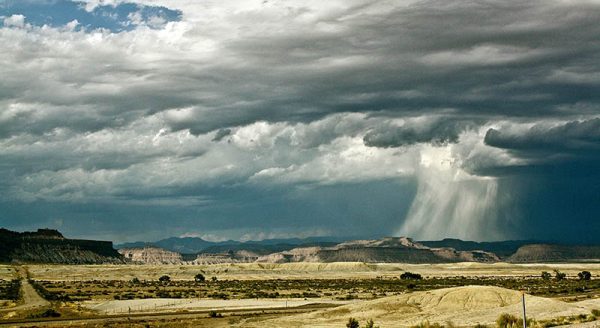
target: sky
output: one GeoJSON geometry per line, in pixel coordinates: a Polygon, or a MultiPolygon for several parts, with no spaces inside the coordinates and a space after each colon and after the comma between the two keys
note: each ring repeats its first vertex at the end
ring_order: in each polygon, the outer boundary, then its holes
{"type": "Polygon", "coordinates": [[[0,0],[0,226],[18,231],[54,227],[70,237],[124,241],[152,241],[173,236],[195,236],[211,240],[248,240],[318,236],[350,236],[357,237],[408,236],[419,240],[451,237],[473,240],[531,239],[600,244],[600,0],[546,0],[518,1],[236,0],[0,0]]]}

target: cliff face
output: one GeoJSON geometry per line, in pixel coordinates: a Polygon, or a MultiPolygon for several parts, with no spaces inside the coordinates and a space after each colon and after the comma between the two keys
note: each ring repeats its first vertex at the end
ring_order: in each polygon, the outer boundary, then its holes
{"type": "Polygon", "coordinates": [[[55,230],[45,229],[40,229],[35,232],[26,232],[20,233],[4,229],[0,229],[0,262],[25,263],[45,263],[68,264],[92,264],[115,263],[124,263],[122,256],[117,251],[113,249],[112,242],[87,240],[67,239],[59,232],[55,230]]]}
{"type": "Polygon", "coordinates": [[[145,264],[179,264],[183,262],[182,255],[178,253],[165,250],[161,248],[155,247],[145,246],[147,247],[135,248],[124,248],[117,251],[126,258],[126,259],[136,263],[145,264]]]}

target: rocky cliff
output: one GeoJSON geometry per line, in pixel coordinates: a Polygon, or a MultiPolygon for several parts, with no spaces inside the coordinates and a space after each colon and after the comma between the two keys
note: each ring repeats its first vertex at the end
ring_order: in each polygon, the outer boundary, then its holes
{"type": "Polygon", "coordinates": [[[182,255],[176,252],[169,251],[161,248],[149,246],[144,247],[128,248],[119,249],[118,252],[126,258],[126,259],[135,263],[146,264],[179,264],[183,262],[182,255]]]}
{"type": "Polygon", "coordinates": [[[9,263],[49,263],[72,264],[91,264],[114,263],[124,263],[124,259],[113,247],[112,242],[106,241],[67,239],[59,231],[48,229],[39,229],[35,232],[16,232],[5,229],[0,229],[0,262],[9,263]]]}
{"type": "Polygon", "coordinates": [[[245,250],[239,250],[235,251],[231,250],[224,253],[204,253],[198,254],[197,258],[193,262],[194,264],[198,264],[202,265],[207,264],[234,263],[248,263],[255,262],[259,258],[259,254],[251,251],[245,250]]]}

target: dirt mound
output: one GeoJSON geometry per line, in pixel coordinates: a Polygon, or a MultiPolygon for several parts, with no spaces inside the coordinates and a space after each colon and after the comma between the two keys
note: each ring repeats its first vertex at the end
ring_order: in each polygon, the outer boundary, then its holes
{"type": "MultiPolygon", "coordinates": [[[[293,316],[285,317],[258,323],[257,327],[337,327],[342,326],[351,316],[363,321],[371,318],[375,320],[378,325],[385,327],[406,327],[418,324],[426,320],[432,323],[446,324],[451,321],[454,325],[465,326],[471,326],[478,323],[492,325],[498,316],[504,312],[519,316],[521,309],[521,294],[517,291],[497,287],[481,286],[466,286],[405,294],[352,304],[331,309],[293,316]]],[[[589,308],[600,305],[600,299],[593,304],[567,303],[551,299],[526,295],[529,317],[536,319],[548,319],[560,316],[583,314],[589,313],[589,308]]]]}

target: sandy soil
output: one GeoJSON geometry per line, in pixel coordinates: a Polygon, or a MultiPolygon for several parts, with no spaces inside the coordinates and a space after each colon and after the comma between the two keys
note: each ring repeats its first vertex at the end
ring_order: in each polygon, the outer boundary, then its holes
{"type": "Polygon", "coordinates": [[[319,303],[336,304],[341,305],[353,303],[350,301],[345,301],[321,299],[252,299],[230,300],[196,299],[142,299],[138,300],[119,300],[99,302],[93,301],[86,301],[81,304],[87,308],[97,311],[102,314],[111,314],[149,312],[153,313],[174,311],[179,310],[225,310],[283,308],[288,307],[290,308],[319,303]]]}
{"type": "MultiPolygon", "coordinates": [[[[427,320],[431,323],[437,322],[443,324],[450,322],[459,326],[472,326],[478,323],[492,325],[500,314],[505,313],[516,315],[521,314],[521,296],[520,292],[497,287],[477,286],[468,286],[412,293],[342,306],[336,308],[252,323],[247,321],[245,327],[342,327],[349,317],[354,317],[363,322],[370,318],[383,327],[405,327],[417,324],[427,320]]],[[[589,314],[591,309],[600,307],[600,299],[586,301],[579,303],[567,303],[552,299],[526,295],[528,317],[538,320],[544,320],[568,315],[589,314]]]]}
{"type": "Polygon", "coordinates": [[[243,264],[185,265],[30,265],[29,269],[33,279],[44,280],[129,280],[135,277],[141,279],[154,280],[165,274],[176,280],[192,280],[196,273],[202,272],[209,278],[215,276],[221,279],[237,279],[244,280],[267,279],[291,279],[374,278],[380,276],[397,276],[404,271],[409,271],[419,273],[426,277],[461,276],[475,277],[486,276],[539,276],[541,271],[550,271],[558,269],[570,276],[575,277],[581,270],[588,270],[595,276],[600,275],[600,263],[586,264],[580,263],[558,264],[519,264],[497,263],[492,264],[476,263],[430,264],[377,264],[355,263],[292,263],[280,264],[258,263],[247,263],[243,264]]]}

